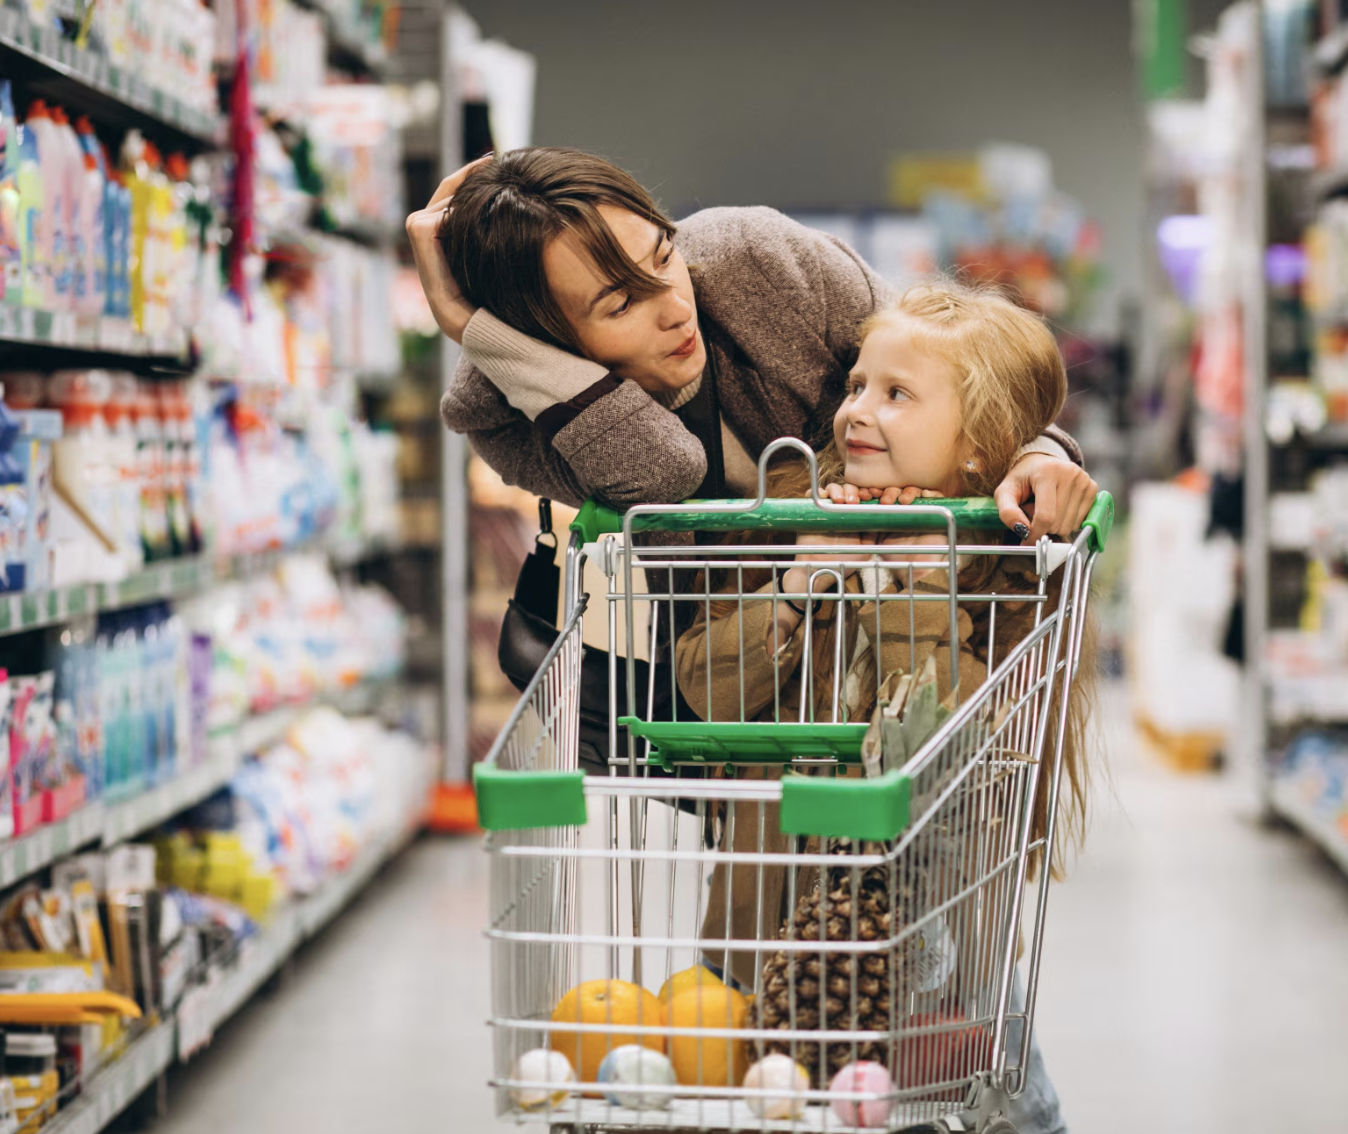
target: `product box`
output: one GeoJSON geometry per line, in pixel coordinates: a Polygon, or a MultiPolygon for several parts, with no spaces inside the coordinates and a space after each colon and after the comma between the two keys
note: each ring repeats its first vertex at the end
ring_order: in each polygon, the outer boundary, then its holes
{"type": "Polygon", "coordinates": [[[57,410],[27,410],[15,412],[15,416],[22,422],[23,431],[13,453],[23,471],[28,504],[25,530],[21,540],[25,570],[24,589],[29,591],[45,589],[51,585],[51,552],[53,536],[52,444],[62,436],[62,415],[57,410]]]}
{"type": "Polygon", "coordinates": [[[40,782],[45,764],[51,757],[54,746],[52,732],[52,689],[54,676],[50,671],[37,675],[11,678],[12,700],[9,733],[10,772],[12,777],[14,828],[15,836],[27,834],[42,823],[43,803],[40,782]]]}

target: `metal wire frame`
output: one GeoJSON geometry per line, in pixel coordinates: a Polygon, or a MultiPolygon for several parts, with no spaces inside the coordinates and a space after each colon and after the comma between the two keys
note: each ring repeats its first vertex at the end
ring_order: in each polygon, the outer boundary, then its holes
{"type": "MultiPolygon", "coordinates": [[[[987,1086],[1020,1091],[1033,1022],[1047,887],[1040,887],[1030,939],[1026,1010],[1014,1016],[1008,1007],[1028,867],[1036,853],[1050,870],[1066,728],[1067,692],[1080,660],[1082,619],[1093,565],[1082,538],[1069,550],[1059,605],[1048,611],[1041,586],[1034,632],[1009,651],[988,680],[904,768],[913,783],[913,821],[895,846],[841,858],[825,843],[773,853],[763,846],[768,810],[781,794],[773,780],[647,779],[647,754],[628,749],[625,777],[590,777],[584,785],[600,829],[493,834],[492,946],[499,1110],[511,1111],[510,1091],[546,1085],[513,1077],[514,1060],[532,1046],[572,1047],[583,1035],[736,1041],[787,1043],[790,1054],[842,1045],[855,1057],[866,1044],[888,1044],[895,1081],[891,1129],[961,1109],[987,1086]],[[766,955],[779,953],[789,963],[828,965],[877,954],[888,957],[895,989],[903,950],[928,935],[953,945],[954,961],[941,987],[895,994],[888,1028],[800,1028],[798,986],[788,987],[789,1026],[769,1031],[761,1026],[681,1028],[645,1021],[633,1024],[553,1022],[549,1013],[560,994],[591,973],[641,980],[643,954],[667,977],[681,962],[702,960],[708,950],[753,954],[758,991],[766,955]],[[919,910],[900,925],[897,901],[887,937],[857,941],[857,904],[852,902],[849,937],[827,941],[832,899],[821,889],[817,934],[773,940],[761,899],[767,870],[785,871],[788,909],[794,909],[810,875],[828,878],[833,868],[854,893],[864,872],[880,871],[891,895],[924,890],[919,910]],[[727,929],[736,867],[750,869],[756,914],[752,939],[705,933],[704,885],[708,871],[725,868],[727,929]],[[1052,758],[1045,832],[1034,838],[1031,827],[1047,741],[1052,758]],[[736,819],[757,817],[757,846],[748,851],[733,849],[736,819]],[[682,821],[676,809],[648,810],[652,801],[685,804],[694,814],[682,821]],[[1017,1051],[1008,1050],[1009,1025],[1022,1021],[1017,1051]],[[708,825],[715,809],[722,813],[719,837],[708,825]],[[664,839],[651,838],[651,817],[664,829],[664,839]]],[[[786,1123],[755,1117],[745,1104],[776,1092],[709,1084],[637,1088],[650,1102],[677,1093],[671,1109],[631,1111],[588,1098],[569,1098],[528,1117],[556,1123],[706,1129],[843,1129],[816,1106],[786,1123]]],[[[629,549],[606,551],[610,614],[629,601],[631,566],[710,566],[708,549],[629,549]]],[[[557,661],[573,633],[578,681],[581,549],[574,544],[568,555],[568,624],[551,657],[554,689],[565,687],[557,661]]],[[[574,761],[574,746],[540,737],[512,741],[503,733],[495,749],[516,754],[506,766],[526,767],[546,753],[574,761]]],[[[514,714],[508,732],[567,718],[556,695],[514,714]]],[[[817,1084],[797,1101],[819,1104],[846,1100],[817,1084]]],[[[611,675],[619,668],[615,618],[609,617],[611,675]]],[[[931,551],[952,563],[975,549],[956,547],[931,551]]],[[[641,601],[680,600],[672,586],[641,601]]],[[[637,620],[627,612],[628,659],[637,620]]],[[[956,602],[989,601],[989,596],[955,594],[956,602]]],[[[638,704],[630,666],[628,704],[638,704]]],[[[548,683],[535,679],[524,700],[548,683]]],[[[988,636],[995,644],[995,602],[988,636]]]]}

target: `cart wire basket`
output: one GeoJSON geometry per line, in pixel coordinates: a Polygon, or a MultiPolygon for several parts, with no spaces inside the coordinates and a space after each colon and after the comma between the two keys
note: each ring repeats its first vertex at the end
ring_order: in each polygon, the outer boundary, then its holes
{"type": "Polygon", "coordinates": [[[566,561],[564,621],[554,644],[474,778],[491,870],[492,1027],[498,1115],[559,1130],[1014,1131],[1008,1107],[1025,1086],[1048,888],[1026,884],[1051,869],[1071,686],[1077,676],[1092,569],[1112,524],[1112,500],[1102,492],[1074,540],[1008,547],[991,500],[946,500],[914,506],[836,505],[820,495],[812,451],[785,438],[762,454],[758,499],[634,507],[622,515],[588,502],[573,525],[566,561]],[[797,448],[812,470],[811,498],[767,499],[767,462],[781,448],[797,448]],[[608,714],[607,775],[585,775],[578,760],[582,717],[608,714]],[[593,678],[606,653],[583,640],[591,615],[606,629],[607,690],[593,678]],[[586,561],[603,574],[602,617],[582,586],[586,561]]]}

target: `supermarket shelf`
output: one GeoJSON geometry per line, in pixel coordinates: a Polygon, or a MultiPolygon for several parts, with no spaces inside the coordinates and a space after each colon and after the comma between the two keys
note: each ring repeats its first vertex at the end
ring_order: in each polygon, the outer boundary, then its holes
{"type": "MultiPolygon", "coordinates": [[[[72,363],[93,361],[99,359],[131,363],[157,360],[176,373],[181,371],[188,350],[189,336],[181,327],[164,337],[152,337],[140,333],[126,320],[103,317],[79,316],[72,312],[54,312],[28,307],[18,307],[0,304],[0,343],[37,352],[69,355],[72,363]]],[[[0,8],[0,19],[8,14],[0,8]]]]}
{"type": "Polygon", "coordinates": [[[237,738],[240,730],[212,741],[210,754],[202,764],[187,770],[159,785],[122,801],[103,804],[103,844],[111,846],[156,827],[170,818],[206,799],[230,782],[239,768],[246,751],[237,738]]]}
{"type": "Polygon", "coordinates": [[[401,831],[368,847],[347,870],[329,879],[314,894],[278,909],[261,933],[244,944],[235,966],[216,983],[188,994],[198,999],[179,1010],[178,1057],[185,1061],[209,1041],[216,1030],[236,1014],[306,941],[320,934],[343,909],[368,885],[382,867],[404,850],[421,826],[421,815],[409,816],[401,831]]]}
{"type": "Polygon", "coordinates": [[[0,888],[6,888],[91,843],[111,846],[151,830],[170,818],[203,801],[230,782],[246,756],[277,744],[306,710],[326,703],[351,716],[370,712],[385,697],[397,680],[393,677],[378,678],[298,704],[251,717],[212,738],[208,759],[160,784],[122,800],[100,801],[85,805],[66,819],[40,827],[30,834],[0,844],[0,888]]]}
{"type": "Polygon", "coordinates": [[[95,121],[121,128],[138,128],[152,137],[166,141],[171,149],[199,150],[224,144],[223,119],[186,105],[145,83],[135,70],[116,67],[100,54],[76,47],[54,28],[36,25],[18,10],[0,9],[0,67],[8,78],[21,78],[39,92],[77,113],[88,113],[95,121]]]}
{"type": "Polygon", "coordinates": [[[411,840],[420,825],[420,815],[409,817],[402,830],[366,849],[348,870],[328,880],[314,895],[281,908],[262,932],[245,944],[234,967],[213,983],[190,991],[174,1017],[151,1028],[131,1043],[120,1057],[99,1072],[85,1085],[80,1097],[43,1128],[51,1134],[99,1134],[178,1059],[184,1061],[208,1042],[216,1030],[236,1014],[306,941],[320,933],[411,840]]]}
{"type": "Polygon", "coordinates": [[[1314,46],[1312,54],[1315,63],[1320,70],[1327,74],[1340,69],[1348,60],[1348,22],[1340,24],[1331,32],[1319,40],[1314,46]]]}
{"type": "Polygon", "coordinates": [[[1348,837],[1305,801],[1301,796],[1294,781],[1275,778],[1271,788],[1270,802],[1274,811],[1322,849],[1344,872],[1348,874],[1348,837]]]}
{"type": "Polygon", "coordinates": [[[328,552],[339,566],[348,566],[375,555],[396,553],[404,545],[399,541],[351,541],[327,535],[295,547],[231,556],[221,559],[206,555],[187,557],[152,565],[116,583],[88,583],[47,590],[0,595],[0,636],[63,623],[69,619],[165,599],[189,597],[221,582],[246,579],[270,571],[287,555],[316,551],[328,552]]]}
{"type": "Polygon", "coordinates": [[[85,1086],[79,1098],[41,1128],[48,1134],[95,1134],[104,1129],[172,1064],[175,1052],[175,1030],[171,1021],[150,1028],[129,1044],[121,1056],[97,1073],[85,1086]]]}
{"type": "Polygon", "coordinates": [[[84,846],[98,841],[102,838],[104,826],[104,809],[101,803],[91,803],[79,809],[66,819],[42,826],[31,833],[5,842],[0,847],[0,888],[8,887],[84,846]]]}
{"type": "Polygon", "coordinates": [[[349,19],[337,14],[325,0],[297,0],[300,6],[319,13],[324,17],[327,27],[329,62],[338,69],[377,78],[382,77],[387,60],[387,52],[382,44],[374,45],[369,44],[349,19]]]}
{"type": "Polygon", "coordinates": [[[1312,193],[1318,199],[1325,199],[1348,191],[1348,166],[1337,166],[1330,169],[1318,171],[1312,175],[1311,180],[1312,193]]]}

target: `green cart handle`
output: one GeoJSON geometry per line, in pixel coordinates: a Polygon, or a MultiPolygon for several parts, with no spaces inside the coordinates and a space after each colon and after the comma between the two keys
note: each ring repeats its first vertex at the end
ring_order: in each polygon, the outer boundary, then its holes
{"type": "MultiPolygon", "coordinates": [[[[725,510],[738,501],[728,500],[687,502],[710,506],[707,512],[645,513],[633,517],[633,531],[708,531],[777,530],[837,532],[842,531],[872,531],[878,524],[875,510],[822,509],[809,499],[770,499],[752,509],[725,510]]],[[[952,512],[957,526],[965,530],[1003,528],[995,501],[988,497],[929,500],[920,509],[893,505],[893,530],[946,530],[945,515],[928,509],[934,505],[952,512]]],[[[587,499],[569,529],[581,535],[583,542],[596,542],[602,535],[622,533],[624,513],[587,499]]],[[[1113,524],[1114,506],[1111,493],[1100,491],[1082,526],[1090,531],[1089,546],[1093,552],[1102,552],[1113,524]]]]}

